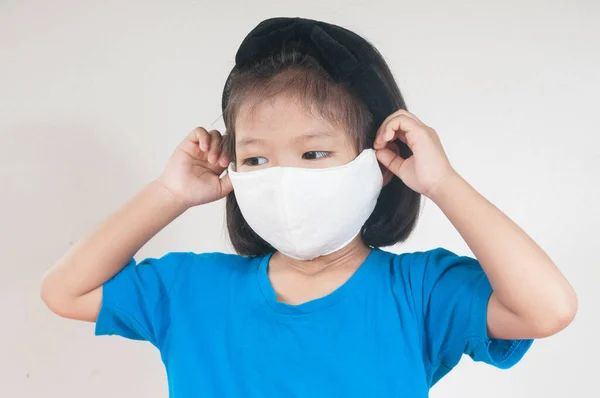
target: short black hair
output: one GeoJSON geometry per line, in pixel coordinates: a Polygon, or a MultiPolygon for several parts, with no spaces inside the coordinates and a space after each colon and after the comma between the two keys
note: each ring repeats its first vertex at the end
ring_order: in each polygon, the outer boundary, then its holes
{"type": "MultiPolygon", "coordinates": [[[[353,90],[350,84],[335,81],[313,56],[299,51],[292,45],[282,45],[281,50],[242,67],[234,66],[227,80],[224,91],[228,97],[228,102],[223,114],[226,129],[223,138],[223,149],[235,162],[235,127],[242,107],[250,112],[263,102],[280,95],[288,95],[301,100],[308,110],[332,123],[342,126],[354,136],[358,150],[372,147],[379,126],[374,124],[372,114],[353,90]]],[[[364,243],[372,247],[390,246],[406,240],[415,227],[420,211],[421,195],[408,187],[395,175],[382,189],[373,212],[363,226],[360,233],[364,243]]],[[[228,234],[233,247],[239,255],[260,256],[277,251],[252,230],[244,218],[237,202],[234,190],[226,197],[226,214],[228,234]]],[[[400,109],[407,110],[406,104],[388,65],[377,49],[367,41],[376,54],[371,67],[387,85],[388,94],[393,100],[392,108],[386,110],[388,115],[400,109]]],[[[396,140],[400,155],[405,158],[413,155],[404,142],[396,140]]]]}

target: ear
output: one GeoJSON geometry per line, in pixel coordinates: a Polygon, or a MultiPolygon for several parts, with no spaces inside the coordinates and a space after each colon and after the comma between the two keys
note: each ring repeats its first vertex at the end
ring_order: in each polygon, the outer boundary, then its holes
{"type": "MultiPolygon", "coordinates": [[[[383,186],[386,186],[392,179],[395,175],[395,174],[390,171],[390,170],[380,163],[379,165],[383,175],[383,186]]],[[[400,149],[395,140],[394,141],[388,142],[386,146],[386,148],[390,149],[391,150],[398,155],[400,154],[400,149]]]]}

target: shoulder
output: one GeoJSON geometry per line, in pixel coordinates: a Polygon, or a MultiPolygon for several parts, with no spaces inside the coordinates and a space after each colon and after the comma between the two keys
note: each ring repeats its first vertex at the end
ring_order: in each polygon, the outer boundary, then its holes
{"type": "Polygon", "coordinates": [[[184,269],[197,271],[216,272],[222,271],[226,272],[232,270],[239,270],[239,266],[243,264],[249,264],[256,260],[260,257],[250,257],[227,253],[219,252],[209,252],[197,253],[191,252],[169,252],[159,257],[150,257],[141,261],[137,266],[152,266],[156,268],[178,267],[184,269]]]}
{"type": "Polygon", "coordinates": [[[414,274],[421,274],[429,268],[444,268],[452,265],[461,264],[467,264],[476,262],[475,258],[465,255],[461,255],[442,247],[439,247],[427,250],[399,253],[395,253],[381,249],[379,249],[395,268],[403,269],[406,268],[406,272],[410,272],[414,274]]]}
{"type": "Polygon", "coordinates": [[[245,270],[244,266],[250,265],[260,259],[262,257],[251,257],[228,253],[220,252],[205,252],[201,253],[189,252],[186,256],[186,266],[191,270],[198,272],[222,272],[226,273],[235,272],[242,272],[245,270]]]}
{"type": "Polygon", "coordinates": [[[427,295],[435,288],[452,288],[473,277],[480,277],[484,274],[479,263],[475,258],[465,255],[460,255],[448,249],[440,247],[427,250],[399,253],[394,253],[382,250],[384,260],[389,266],[390,283],[396,292],[401,292],[406,295],[415,295],[422,296],[427,295]]]}
{"type": "Polygon", "coordinates": [[[462,261],[469,261],[470,258],[466,256],[461,256],[443,247],[439,247],[431,249],[419,251],[396,253],[383,249],[379,249],[382,253],[383,260],[390,265],[392,272],[399,276],[415,276],[422,275],[426,272],[428,268],[438,268],[445,265],[462,261]]]}
{"type": "Polygon", "coordinates": [[[132,259],[120,274],[122,279],[129,275],[146,280],[153,279],[160,280],[163,285],[170,287],[191,281],[209,278],[214,281],[220,278],[230,278],[233,274],[242,275],[249,272],[252,267],[261,257],[249,257],[219,252],[206,252],[202,253],[175,251],[166,253],[161,256],[144,258],[139,263],[132,259]]]}
{"type": "Polygon", "coordinates": [[[189,252],[185,254],[185,259],[181,262],[179,274],[177,280],[177,285],[187,284],[191,284],[197,287],[205,285],[208,289],[217,287],[223,283],[231,284],[237,280],[244,280],[248,278],[256,268],[263,257],[252,257],[235,254],[220,252],[205,252],[201,253],[189,252]]]}

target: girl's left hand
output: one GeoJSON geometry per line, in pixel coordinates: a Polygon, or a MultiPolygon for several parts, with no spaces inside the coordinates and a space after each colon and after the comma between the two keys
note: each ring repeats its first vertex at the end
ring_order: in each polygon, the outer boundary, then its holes
{"type": "Polygon", "coordinates": [[[450,164],[437,133],[434,129],[424,124],[415,116],[405,110],[398,110],[386,118],[378,130],[374,144],[378,160],[388,169],[397,176],[410,188],[419,193],[429,197],[443,182],[457,174],[450,164]],[[397,138],[407,144],[413,154],[410,158],[404,159],[391,149],[390,144],[397,138]]]}

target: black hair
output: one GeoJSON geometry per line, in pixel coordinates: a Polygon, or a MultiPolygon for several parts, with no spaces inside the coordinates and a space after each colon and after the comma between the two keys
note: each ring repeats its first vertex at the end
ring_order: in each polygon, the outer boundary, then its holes
{"type": "MultiPolygon", "coordinates": [[[[223,113],[226,131],[223,137],[223,149],[235,163],[235,128],[242,107],[249,113],[263,102],[280,95],[286,95],[295,98],[316,116],[322,117],[331,123],[342,126],[354,137],[358,150],[372,147],[378,127],[373,120],[373,116],[349,83],[338,82],[329,75],[316,58],[290,45],[282,45],[280,50],[243,66],[234,66],[227,80],[224,90],[229,99],[223,113]]],[[[415,227],[420,211],[421,195],[408,187],[395,175],[383,188],[373,212],[363,226],[360,233],[364,243],[372,247],[390,246],[406,240],[415,227]]],[[[276,251],[273,247],[252,230],[244,218],[235,197],[235,192],[231,192],[226,199],[226,211],[227,227],[231,243],[238,254],[250,256],[260,256],[276,251]]],[[[392,100],[391,108],[386,110],[388,115],[400,109],[407,110],[406,104],[388,65],[375,47],[369,42],[375,54],[371,67],[386,84],[387,94],[392,100]]],[[[396,140],[400,155],[405,159],[413,153],[403,142],[396,140]]]]}

